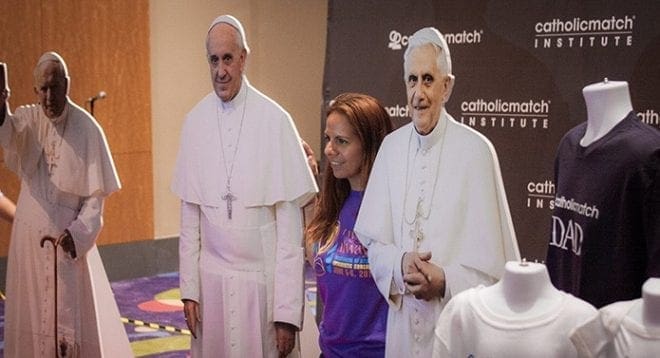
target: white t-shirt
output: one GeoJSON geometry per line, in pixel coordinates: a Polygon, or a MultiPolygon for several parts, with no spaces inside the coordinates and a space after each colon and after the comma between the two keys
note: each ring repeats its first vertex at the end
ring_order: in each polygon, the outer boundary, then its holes
{"type": "Polygon", "coordinates": [[[440,315],[435,331],[434,357],[577,357],[577,352],[571,343],[569,336],[572,330],[597,314],[596,309],[586,302],[562,291],[560,303],[556,306],[535,316],[522,318],[513,316],[504,316],[494,313],[478,294],[485,287],[479,286],[460,293],[450,301],[440,315]]]}
{"type": "Polygon", "coordinates": [[[627,315],[635,305],[641,304],[641,299],[633,300],[616,302],[601,308],[597,316],[575,330],[570,338],[579,352],[579,357],[660,357],[660,329],[654,329],[645,326],[627,315]]]}

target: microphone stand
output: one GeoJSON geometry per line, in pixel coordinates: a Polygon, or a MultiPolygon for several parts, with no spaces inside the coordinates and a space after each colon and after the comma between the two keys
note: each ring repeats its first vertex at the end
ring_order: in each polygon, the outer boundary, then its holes
{"type": "Polygon", "coordinates": [[[90,113],[94,118],[94,103],[96,100],[96,98],[93,98],[89,101],[90,105],[90,113]]]}

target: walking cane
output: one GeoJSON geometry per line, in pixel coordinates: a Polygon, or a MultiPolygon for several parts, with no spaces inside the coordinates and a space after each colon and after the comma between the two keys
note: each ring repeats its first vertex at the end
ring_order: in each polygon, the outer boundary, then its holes
{"type": "Polygon", "coordinates": [[[58,356],[58,309],[57,299],[58,295],[57,290],[57,249],[58,245],[57,243],[57,239],[49,236],[46,236],[41,239],[40,246],[43,248],[46,241],[50,241],[53,247],[54,259],[54,264],[53,262],[54,270],[54,298],[55,296],[54,305],[54,329],[55,351],[55,357],[57,358],[58,356]]]}

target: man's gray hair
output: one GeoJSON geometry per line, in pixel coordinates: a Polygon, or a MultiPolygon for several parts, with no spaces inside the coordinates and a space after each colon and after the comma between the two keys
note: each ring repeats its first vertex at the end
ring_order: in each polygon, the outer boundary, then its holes
{"type": "Polygon", "coordinates": [[[211,24],[208,29],[207,34],[207,40],[206,42],[208,47],[208,34],[212,28],[221,23],[224,23],[229,25],[236,29],[238,37],[238,43],[239,47],[245,50],[248,55],[250,52],[249,46],[248,46],[244,29],[241,23],[238,19],[231,15],[221,15],[216,18],[211,24]]]}
{"type": "Polygon", "coordinates": [[[57,53],[53,51],[48,51],[43,54],[39,59],[34,69],[33,73],[35,80],[39,74],[40,76],[40,68],[43,63],[48,62],[52,62],[57,63],[58,69],[65,78],[69,78],[67,65],[62,57],[57,53]]]}
{"type": "Polygon", "coordinates": [[[451,75],[452,73],[451,55],[448,46],[444,37],[435,27],[426,27],[415,32],[408,40],[408,46],[404,53],[404,73],[406,68],[409,57],[413,49],[428,44],[432,44],[436,48],[438,68],[446,75],[451,75]]]}

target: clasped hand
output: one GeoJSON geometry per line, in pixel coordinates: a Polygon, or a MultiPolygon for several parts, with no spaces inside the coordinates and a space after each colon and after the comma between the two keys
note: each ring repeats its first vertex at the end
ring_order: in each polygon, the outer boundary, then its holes
{"type": "Polygon", "coordinates": [[[74,241],[69,231],[65,230],[63,234],[62,234],[56,239],[49,236],[45,236],[44,239],[48,238],[48,239],[52,241],[56,247],[61,247],[64,252],[69,254],[72,259],[75,259],[77,256],[77,254],[74,241]]]}
{"type": "Polygon", "coordinates": [[[424,252],[420,253],[414,252],[406,252],[403,257],[402,262],[402,269],[403,279],[407,289],[418,299],[429,301],[433,299],[444,297],[445,285],[445,277],[444,270],[438,266],[430,262],[431,256],[431,252],[424,252]]]}
{"type": "Polygon", "coordinates": [[[65,253],[68,253],[73,260],[77,257],[76,247],[75,249],[75,244],[71,235],[68,230],[65,230],[63,234],[59,237],[57,241],[57,245],[61,247],[65,253]]]}

